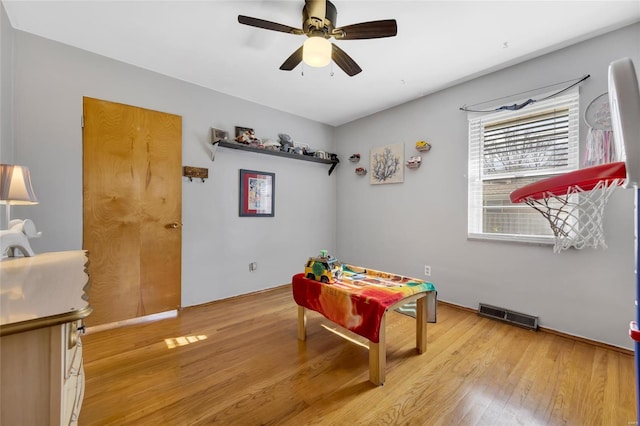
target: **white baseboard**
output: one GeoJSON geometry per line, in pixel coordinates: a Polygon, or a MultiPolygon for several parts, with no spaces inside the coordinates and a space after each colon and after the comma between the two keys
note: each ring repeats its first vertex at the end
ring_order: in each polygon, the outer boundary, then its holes
{"type": "Polygon", "coordinates": [[[163,312],[125,320],[89,327],[86,328],[86,334],[99,332],[111,329],[123,327],[131,325],[139,324],[177,317],[177,310],[172,310],[163,312]]]}

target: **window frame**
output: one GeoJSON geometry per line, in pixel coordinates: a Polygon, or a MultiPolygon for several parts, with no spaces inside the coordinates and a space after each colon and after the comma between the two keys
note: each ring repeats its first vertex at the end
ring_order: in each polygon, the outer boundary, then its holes
{"type": "MultiPolygon", "coordinates": [[[[484,182],[511,179],[528,178],[542,179],[579,169],[579,125],[580,121],[579,92],[577,87],[569,92],[552,98],[534,103],[520,110],[514,111],[501,111],[493,113],[468,113],[468,147],[469,151],[468,164],[468,220],[467,239],[510,241],[532,243],[553,244],[555,239],[550,227],[548,235],[536,234],[485,232],[484,226],[485,212],[494,207],[485,205],[484,182]],[[538,169],[528,169],[488,175],[484,173],[484,130],[487,125],[528,116],[546,111],[561,108],[568,108],[567,163],[563,165],[538,169]]],[[[513,204],[509,203],[499,207],[515,212],[521,209],[530,209],[538,215],[540,219],[546,222],[542,215],[534,210],[525,203],[513,204]]],[[[534,219],[527,224],[535,224],[534,219]]],[[[544,98],[544,94],[539,97],[544,98]]]]}

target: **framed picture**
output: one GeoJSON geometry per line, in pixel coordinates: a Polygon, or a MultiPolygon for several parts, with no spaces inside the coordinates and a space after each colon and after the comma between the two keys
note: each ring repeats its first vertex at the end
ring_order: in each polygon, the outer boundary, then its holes
{"type": "Polygon", "coordinates": [[[370,184],[377,184],[400,183],[404,182],[404,146],[401,142],[400,144],[389,145],[377,148],[372,148],[370,152],[370,184]]]}
{"type": "Polygon", "coordinates": [[[239,182],[240,186],[239,197],[239,216],[244,217],[274,217],[275,205],[275,173],[257,171],[240,169],[240,178],[239,182]]]}
{"type": "Polygon", "coordinates": [[[246,133],[254,134],[254,129],[245,127],[235,126],[235,137],[237,137],[245,134],[246,133]]]}
{"type": "Polygon", "coordinates": [[[228,132],[220,129],[212,128],[212,143],[223,141],[228,141],[228,132]]]}

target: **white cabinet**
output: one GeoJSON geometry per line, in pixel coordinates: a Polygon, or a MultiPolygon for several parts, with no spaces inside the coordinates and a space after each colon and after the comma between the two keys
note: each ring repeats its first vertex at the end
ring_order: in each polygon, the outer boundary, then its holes
{"type": "Polygon", "coordinates": [[[88,276],[85,269],[87,261],[85,252],[79,251],[38,255],[32,258],[5,259],[0,264],[0,357],[0,425],[77,425],[84,393],[84,377],[81,335],[84,329],[82,320],[91,313],[85,291],[88,285],[88,276]]]}

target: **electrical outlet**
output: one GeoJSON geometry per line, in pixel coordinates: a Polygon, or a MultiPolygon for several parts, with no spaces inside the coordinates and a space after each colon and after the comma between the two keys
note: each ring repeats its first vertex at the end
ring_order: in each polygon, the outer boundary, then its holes
{"type": "Polygon", "coordinates": [[[431,266],[427,265],[425,265],[424,268],[424,275],[427,276],[431,276],[431,266]]]}
{"type": "Polygon", "coordinates": [[[257,270],[257,262],[251,262],[249,265],[249,271],[252,272],[257,270]]]}

